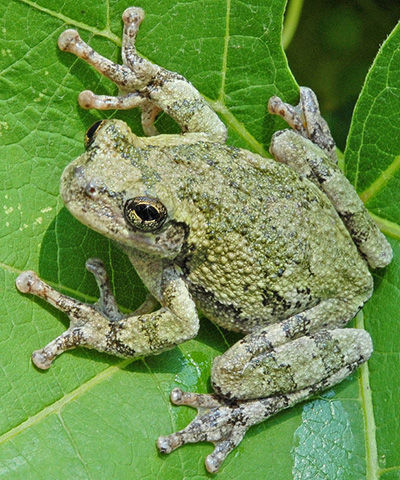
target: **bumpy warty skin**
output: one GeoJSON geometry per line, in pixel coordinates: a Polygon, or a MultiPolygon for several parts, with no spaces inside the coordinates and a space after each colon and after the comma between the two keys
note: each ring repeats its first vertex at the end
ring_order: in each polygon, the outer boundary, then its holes
{"type": "MultiPolygon", "coordinates": [[[[123,205],[127,198],[142,195],[158,198],[167,208],[169,218],[162,231],[177,225],[184,236],[172,260],[181,268],[195,303],[217,323],[232,330],[249,332],[309,308],[322,300],[336,296],[339,291],[345,296],[371,289],[371,277],[349,234],[332,205],[318,187],[285,165],[249,152],[220,144],[202,141],[191,144],[169,145],[167,137],[161,147],[159,138],[153,142],[135,137],[120,121],[107,121],[88,150],[72,164],[64,174],[61,191],[68,208],[87,225],[109,235],[114,233],[103,231],[107,215],[113,230],[123,219],[123,205]],[[89,184],[103,191],[104,203],[98,197],[93,214],[76,199],[84,198],[89,184]],[[70,171],[79,179],[72,182],[70,171]]],[[[147,240],[154,235],[131,232],[126,246],[146,250],[147,240]]],[[[169,256],[170,246],[167,241],[159,256],[169,256]]],[[[120,230],[114,238],[120,242],[120,230]]]]}

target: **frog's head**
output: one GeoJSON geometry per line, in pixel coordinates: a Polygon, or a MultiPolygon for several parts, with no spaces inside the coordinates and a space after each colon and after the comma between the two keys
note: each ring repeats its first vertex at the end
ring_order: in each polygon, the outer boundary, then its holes
{"type": "Polygon", "coordinates": [[[151,185],[157,185],[158,191],[163,188],[157,176],[157,171],[149,160],[147,153],[149,149],[141,138],[134,135],[124,122],[117,120],[103,120],[95,123],[85,134],[85,152],[65,168],[61,179],[60,192],[67,208],[77,219],[87,226],[127,247],[135,248],[164,257],[173,258],[178,254],[185,239],[186,227],[182,222],[175,221],[172,217],[173,206],[168,204],[168,195],[164,195],[164,200],[160,200],[151,185]],[[147,181],[142,180],[146,175],[147,181]]]}

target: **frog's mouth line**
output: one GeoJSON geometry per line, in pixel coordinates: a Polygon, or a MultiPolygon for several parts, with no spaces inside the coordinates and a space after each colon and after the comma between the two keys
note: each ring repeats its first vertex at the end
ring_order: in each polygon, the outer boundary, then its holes
{"type": "Polygon", "coordinates": [[[128,226],[124,218],[121,206],[114,206],[100,201],[92,202],[88,196],[81,194],[75,196],[71,191],[68,195],[63,194],[63,200],[66,207],[75,218],[87,227],[116,242],[124,248],[139,250],[147,253],[151,253],[159,257],[168,258],[174,258],[180,251],[187,234],[185,229],[178,223],[173,221],[166,223],[162,231],[157,233],[135,231],[128,226]]]}

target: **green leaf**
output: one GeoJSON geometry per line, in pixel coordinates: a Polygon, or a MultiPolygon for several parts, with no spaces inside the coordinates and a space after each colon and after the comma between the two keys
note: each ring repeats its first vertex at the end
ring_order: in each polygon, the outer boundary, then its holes
{"type": "Polygon", "coordinates": [[[347,174],[382,230],[393,237],[391,241],[396,259],[385,270],[376,272],[374,298],[364,307],[365,327],[371,334],[374,341],[374,354],[368,363],[371,407],[372,411],[366,411],[369,471],[385,480],[400,478],[400,441],[399,436],[400,422],[396,406],[400,400],[400,377],[398,373],[400,365],[400,340],[398,322],[400,306],[399,293],[399,269],[398,265],[400,230],[400,145],[399,141],[400,129],[400,24],[398,24],[381,48],[367,76],[354,113],[345,153],[347,174]]]}
{"type": "Polygon", "coordinates": [[[400,191],[399,187],[400,175],[400,146],[398,141],[400,134],[400,50],[399,46],[400,32],[399,24],[393,31],[379,52],[367,77],[355,110],[345,153],[345,158],[347,169],[347,175],[356,188],[369,210],[375,215],[382,229],[392,233],[398,237],[400,233],[398,222],[400,214],[400,191]]]}
{"type": "MultiPolygon", "coordinates": [[[[45,373],[35,370],[29,355],[66,329],[67,319],[45,303],[17,292],[14,285],[16,275],[26,268],[36,270],[41,277],[64,292],[83,300],[94,301],[98,294],[94,280],[84,269],[85,259],[96,255],[107,262],[118,301],[126,310],[138,307],[146,293],[125,256],[105,239],[81,226],[64,208],[58,195],[59,179],[63,168],[83,151],[83,133],[97,119],[107,115],[125,119],[134,131],[141,132],[138,112],[86,112],[77,105],[77,93],[88,88],[100,94],[115,93],[115,87],[74,56],[58,51],[56,44],[59,34],[67,27],[77,28],[84,39],[107,58],[120,59],[121,14],[130,1],[11,0],[0,3],[2,20],[0,94],[2,117],[0,124],[1,159],[0,170],[3,203],[0,242],[1,263],[0,394],[0,476],[12,479],[208,478],[203,465],[204,457],[213,450],[210,444],[187,446],[168,456],[158,454],[154,444],[158,436],[184,427],[195,414],[188,408],[171,406],[168,392],[176,386],[199,392],[210,391],[209,374],[212,360],[239,337],[220,330],[204,319],[199,337],[171,351],[140,361],[123,360],[81,348],[65,354],[45,373]]],[[[388,480],[399,473],[398,423],[399,383],[393,378],[400,345],[396,327],[398,273],[395,263],[379,274],[375,296],[364,311],[366,328],[373,334],[376,352],[368,366],[317,400],[301,405],[251,429],[240,446],[229,456],[217,478],[253,479],[304,479],[310,472],[333,479],[374,477],[384,467],[382,479],[388,480]]],[[[268,98],[276,93],[292,103],[297,102],[297,88],[281,51],[280,38],[285,0],[257,1],[193,1],[187,2],[143,0],[139,3],[147,15],[138,35],[138,50],[150,60],[186,76],[209,100],[229,127],[229,143],[265,154],[272,132],[284,125],[265,111],[268,98]]],[[[348,175],[354,179],[359,164],[357,185],[361,191],[374,183],[389,165],[378,161],[383,156],[361,156],[367,165],[352,161],[346,152],[348,175]]],[[[397,225],[398,210],[389,215],[388,199],[398,191],[388,183],[373,200],[381,202],[373,211],[378,216],[397,225]]],[[[395,52],[399,43],[394,33],[377,59],[384,58],[388,43],[395,52]]],[[[166,132],[175,131],[175,126],[163,116],[158,127],[166,132]]],[[[380,93],[371,89],[368,107],[380,93]]],[[[389,129],[396,127],[393,119],[383,132],[392,138],[389,129]]],[[[396,83],[395,62],[388,82],[396,83]]],[[[362,141],[351,148],[355,153],[367,143],[362,141]]]]}

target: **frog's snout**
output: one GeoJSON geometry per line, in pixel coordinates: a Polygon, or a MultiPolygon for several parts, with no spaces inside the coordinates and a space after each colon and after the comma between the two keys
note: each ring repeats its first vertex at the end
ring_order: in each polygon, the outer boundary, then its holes
{"type": "Polygon", "coordinates": [[[84,167],[75,165],[71,162],[64,170],[61,177],[60,186],[60,193],[63,200],[66,205],[72,200],[76,199],[78,194],[83,192],[87,183],[88,183],[85,177],[85,171],[84,167]]]}

